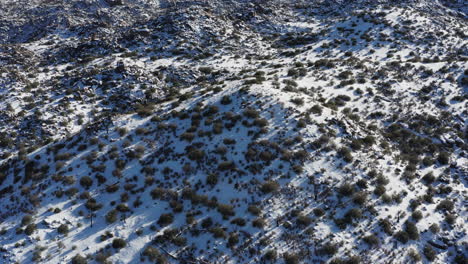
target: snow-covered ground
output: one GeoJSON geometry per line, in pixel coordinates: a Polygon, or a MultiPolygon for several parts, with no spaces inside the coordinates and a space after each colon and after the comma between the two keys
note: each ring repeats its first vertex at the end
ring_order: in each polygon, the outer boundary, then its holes
{"type": "MultiPolygon", "coordinates": [[[[335,14],[326,4],[252,3],[235,2],[237,9],[219,3],[182,1],[174,8],[172,2],[146,2],[147,13],[136,7],[145,1],[132,1],[120,6],[110,6],[103,1],[83,1],[84,7],[104,13],[101,25],[82,36],[69,27],[64,31],[60,28],[18,44],[0,46],[0,91],[0,262],[5,263],[95,263],[258,263],[263,262],[310,263],[466,263],[467,237],[466,189],[468,170],[466,131],[468,68],[466,38],[467,21],[454,14],[443,17],[412,5],[344,5],[335,14]],[[111,24],[137,12],[139,17],[120,26],[111,24]]],[[[86,12],[67,18],[87,29],[86,12]]]]}

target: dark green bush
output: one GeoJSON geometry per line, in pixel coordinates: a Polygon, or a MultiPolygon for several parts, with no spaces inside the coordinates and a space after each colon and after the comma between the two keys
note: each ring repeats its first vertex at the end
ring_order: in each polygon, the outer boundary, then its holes
{"type": "Polygon", "coordinates": [[[148,257],[150,261],[160,264],[164,264],[168,263],[168,262],[164,255],[162,255],[158,249],[152,246],[147,246],[149,247],[146,247],[142,254],[144,256],[148,257]]]}
{"type": "Polygon", "coordinates": [[[125,240],[120,238],[115,238],[112,242],[112,246],[115,250],[116,249],[124,248],[127,244],[125,240]]]}
{"type": "Polygon", "coordinates": [[[363,239],[364,242],[371,246],[376,246],[378,245],[380,241],[378,237],[376,235],[372,234],[372,235],[365,236],[363,239]]]}
{"type": "Polygon", "coordinates": [[[342,184],[338,189],[338,193],[344,196],[349,196],[353,195],[353,194],[355,190],[353,185],[349,183],[344,183],[346,184],[342,184]]]}
{"type": "Polygon", "coordinates": [[[446,211],[450,211],[454,209],[454,203],[451,201],[447,199],[440,201],[436,208],[437,210],[446,211]]]}
{"type": "Polygon", "coordinates": [[[170,224],[174,221],[174,216],[170,213],[166,213],[168,214],[161,214],[157,222],[158,224],[162,226],[166,226],[170,224]]]}
{"type": "Polygon", "coordinates": [[[57,228],[58,233],[63,234],[67,234],[69,232],[69,228],[68,225],[64,224],[61,224],[58,228],[58,230],[57,228]]]}
{"type": "Polygon", "coordinates": [[[427,245],[426,245],[423,250],[424,256],[430,261],[434,261],[436,257],[436,251],[431,247],[433,246],[427,245]]]}
{"type": "Polygon", "coordinates": [[[280,185],[275,181],[270,180],[265,182],[261,185],[261,186],[260,190],[264,193],[268,193],[275,192],[279,189],[280,185]]]}
{"type": "Polygon", "coordinates": [[[87,264],[88,262],[86,258],[78,254],[74,256],[71,260],[71,264],[87,264]]]}
{"type": "Polygon", "coordinates": [[[403,231],[400,231],[398,232],[394,235],[396,239],[402,243],[407,243],[409,240],[409,236],[407,232],[403,231]]]}
{"type": "Polygon", "coordinates": [[[283,256],[285,263],[286,264],[299,264],[300,259],[298,255],[299,254],[293,253],[285,253],[283,256]]]}
{"type": "Polygon", "coordinates": [[[24,231],[26,235],[32,235],[35,230],[37,229],[37,225],[33,223],[29,224],[28,224],[24,230],[24,231]]]}
{"type": "Polygon", "coordinates": [[[80,185],[87,189],[92,186],[93,182],[92,178],[88,176],[83,176],[80,180],[80,185]]]}
{"type": "Polygon", "coordinates": [[[33,219],[34,218],[30,215],[26,215],[22,218],[21,223],[21,225],[24,226],[29,224],[32,223],[33,219]]]}
{"type": "Polygon", "coordinates": [[[414,223],[410,221],[406,221],[405,226],[405,230],[408,235],[410,239],[414,240],[418,240],[419,238],[419,231],[415,224],[414,223]]]}
{"type": "Polygon", "coordinates": [[[264,259],[267,261],[274,262],[277,258],[277,254],[276,250],[268,250],[268,252],[267,250],[263,256],[263,260],[264,259]]]}

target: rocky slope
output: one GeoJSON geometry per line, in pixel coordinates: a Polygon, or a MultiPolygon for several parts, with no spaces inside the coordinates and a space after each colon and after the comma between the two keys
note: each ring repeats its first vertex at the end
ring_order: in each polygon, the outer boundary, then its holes
{"type": "Polygon", "coordinates": [[[2,263],[411,263],[466,263],[467,239],[466,231],[467,139],[468,56],[466,8],[461,1],[192,1],[99,0],[47,1],[0,0],[0,204],[0,255],[2,263]]]}

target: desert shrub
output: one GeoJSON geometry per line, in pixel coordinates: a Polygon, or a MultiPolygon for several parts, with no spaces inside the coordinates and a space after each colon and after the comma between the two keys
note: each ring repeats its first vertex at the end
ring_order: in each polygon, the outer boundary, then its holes
{"type": "Polygon", "coordinates": [[[260,127],[264,127],[268,126],[268,120],[264,118],[256,118],[253,123],[255,126],[260,127]]]}
{"type": "Polygon", "coordinates": [[[449,163],[450,155],[448,152],[440,152],[437,158],[437,161],[441,164],[445,165],[449,163]]]}
{"type": "Polygon", "coordinates": [[[113,223],[117,221],[118,219],[118,211],[114,209],[110,211],[106,214],[105,218],[108,224],[109,223],[113,223]]]}
{"type": "Polygon", "coordinates": [[[354,192],[354,186],[351,184],[349,183],[345,183],[338,187],[338,193],[344,196],[351,196],[354,192]]]}
{"type": "Polygon", "coordinates": [[[408,256],[415,262],[417,262],[421,261],[421,257],[420,255],[415,249],[411,248],[408,252],[408,256]]]}
{"type": "Polygon", "coordinates": [[[206,183],[213,186],[217,184],[218,182],[218,178],[219,178],[217,174],[211,173],[209,174],[208,174],[206,179],[206,183]]]}
{"type": "Polygon", "coordinates": [[[204,219],[201,223],[201,227],[205,229],[209,228],[213,225],[213,221],[211,217],[208,217],[204,219]]]}
{"type": "Polygon", "coordinates": [[[153,200],[154,199],[162,199],[166,193],[165,189],[157,187],[151,191],[150,194],[153,200]]]}
{"type": "Polygon", "coordinates": [[[457,219],[456,215],[452,214],[448,214],[445,216],[445,220],[449,225],[453,225],[456,221],[456,217],[457,219]]]}
{"type": "Polygon", "coordinates": [[[29,224],[32,223],[33,219],[34,218],[30,215],[26,215],[22,218],[21,223],[21,225],[24,226],[29,224]]]}
{"type": "Polygon", "coordinates": [[[364,205],[366,203],[367,199],[367,193],[363,191],[356,193],[353,196],[352,201],[355,203],[359,205],[364,205]]]}
{"type": "Polygon", "coordinates": [[[419,231],[415,224],[414,223],[410,221],[406,221],[405,226],[405,230],[408,235],[410,239],[414,240],[418,240],[419,238],[419,231]]]}
{"type": "Polygon", "coordinates": [[[292,166],[292,169],[294,173],[299,174],[303,173],[304,170],[302,166],[298,164],[296,164],[292,166]]]}
{"type": "Polygon", "coordinates": [[[356,182],[356,186],[362,189],[367,189],[368,185],[366,180],[364,179],[360,179],[356,182]]]}
{"type": "Polygon", "coordinates": [[[274,262],[277,258],[277,254],[276,250],[268,250],[268,252],[267,250],[263,256],[263,258],[264,260],[274,262]]]}
{"type": "Polygon", "coordinates": [[[338,150],[338,154],[343,158],[343,160],[349,163],[353,161],[353,157],[349,148],[343,147],[338,150]]]}
{"type": "Polygon", "coordinates": [[[243,115],[247,117],[248,118],[258,118],[259,116],[259,112],[256,110],[252,108],[247,108],[249,109],[244,110],[243,115]]]}
{"type": "Polygon", "coordinates": [[[181,134],[180,137],[181,140],[185,140],[189,142],[190,142],[195,138],[195,134],[193,133],[187,132],[185,132],[181,134]]]}
{"type": "Polygon", "coordinates": [[[117,131],[121,137],[127,134],[128,132],[127,128],[121,127],[122,128],[118,128],[117,131]]]}
{"type": "Polygon", "coordinates": [[[37,225],[33,223],[29,224],[28,224],[24,230],[24,233],[27,235],[32,235],[37,228],[37,225]]]}
{"type": "Polygon", "coordinates": [[[252,222],[252,226],[256,227],[257,228],[262,228],[266,225],[266,221],[262,218],[261,217],[254,219],[252,222]]]}
{"type": "Polygon", "coordinates": [[[115,249],[120,249],[125,247],[127,243],[126,242],[124,239],[118,238],[114,238],[116,239],[113,239],[112,243],[112,247],[115,249]]]}
{"type": "Polygon", "coordinates": [[[211,67],[205,66],[201,66],[203,67],[199,67],[199,71],[202,73],[207,74],[211,74],[213,72],[213,68],[211,67]]]}
{"type": "Polygon", "coordinates": [[[220,102],[221,104],[226,105],[230,104],[232,101],[230,97],[226,95],[227,96],[223,96],[220,102]]]}
{"type": "Polygon", "coordinates": [[[102,208],[102,204],[98,203],[97,202],[94,198],[91,198],[90,200],[89,198],[85,204],[85,207],[90,210],[92,211],[96,211],[102,208]]]}
{"type": "MultiPolygon", "coordinates": [[[[70,187],[72,188],[67,189],[65,192],[66,195],[70,197],[75,195],[78,191],[78,189],[74,187],[70,187]]],[[[57,196],[60,193],[56,193],[57,196]]]]}
{"type": "Polygon", "coordinates": [[[172,223],[174,219],[174,216],[170,213],[166,213],[168,214],[161,214],[157,222],[158,224],[162,226],[166,226],[172,223]]]}
{"type": "Polygon", "coordinates": [[[218,170],[222,171],[231,170],[235,169],[236,167],[234,163],[235,162],[229,161],[223,161],[225,162],[220,162],[218,165],[218,170]]]}
{"type": "Polygon", "coordinates": [[[270,180],[265,182],[261,185],[260,190],[264,193],[268,193],[275,192],[279,189],[280,185],[275,181],[270,180]]]}
{"type": "Polygon", "coordinates": [[[392,197],[389,195],[385,193],[380,197],[384,203],[391,203],[392,201],[392,197]]]}
{"type": "Polygon", "coordinates": [[[323,109],[322,107],[318,105],[315,105],[309,109],[310,112],[317,115],[321,115],[323,111],[322,109],[323,109]]]}
{"type": "Polygon", "coordinates": [[[62,179],[63,184],[68,185],[73,185],[75,182],[75,177],[73,176],[67,176],[62,179]]]}
{"type": "Polygon", "coordinates": [[[232,205],[224,204],[218,204],[217,208],[218,212],[222,214],[224,216],[222,217],[227,217],[235,215],[234,214],[234,209],[232,205]]]}
{"type": "Polygon", "coordinates": [[[205,155],[204,151],[199,149],[193,148],[187,153],[188,158],[191,160],[198,161],[202,159],[205,155]]]}
{"type": "Polygon", "coordinates": [[[298,254],[294,253],[285,253],[283,256],[285,263],[286,264],[299,264],[300,259],[299,258],[298,254]]]}
{"type": "Polygon", "coordinates": [[[119,190],[120,186],[117,184],[114,184],[106,186],[106,191],[109,193],[113,193],[119,190]]]}
{"type": "Polygon", "coordinates": [[[228,145],[232,145],[236,144],[236,140],[234,139],[228,138],[224,138],[223,141],[224,144],[228,145]]]}
{"type": "Polygon", "coordinates": [[[416,222],[422,219],[423,216],[421,211],[417,210],[412,213],[412,217],[416,222]]]}
{"type": "Polygon", "coordinates": [[[377,185],[374,190],[374,194],[378,196],[382,196],[386,191],[386,189],[384,185],[377,185]]]}
{"type": "Polygon", "coordinates": [[[321,208],[317,207],[319,208],[315,208],[314,207],[313,212],[316,217],[320,217],[324,215],[325,214],[325,210],[321,208]]]}
{"type": "Polygon", "coordinates": [[[437,210],[446,211],[450,211],[454,209],[454,203],[451,201],[447,199],[440,201],[436,208],[437,210]]]}
{"type": "Polygon", "coordinates": [[[430,261],[434,261],[436,257],[436,251],[431,247],[433,246],[427,245],[426,245],[423,250],[423,253],[426,258],[430,261]]]}
{"type": "Polygon", "coordinates": [[[392,226],[389,220],[387,219],[383,219],[379,220],[379,226],[381,226],[384,232],[388,235],[392,235],[393,231],[392,230],[392,226]]]}
{"type": "Polygon", "coordinates": [[[71,260],[71,264],[87,264],[88,262],[86,258],[78,254],[74,256],[71,260]]]}
{"type": "Polygon", "coordinates": [[[434,165],[433,164],[434,162],[432,158],[427,156],[423,158],[422,163],[423,165],[427,167],[428,166],[434,165]]]}
{"type": "Polygon", "coordinates": [[[68,225],[64,224],[62,224],[57,228],[57,232],[61,234],[67,234],[69,232],[69,228],[68,225]]]}
{"type": "Polygon", "coordinates": [[[100,235],[100,241],[105,241],[109,239],[114,237],[114,235],[109,231],[105,231],[105,233],[100,235]]]}
{"type": "Polygon", "coordinates": [[[321,255],[329,255],[331,256],[337,253],[338,251],[338,246],[336,244],[328,242],[329,243],[327,243],[318,249],[318,254],[321,255]]]}
{"type": "Polygon", "coordinates": [[[246,224],[246,223],[245,219],[239,217],[234,219],[231,222],[231,224],[234,224],[240,226],[245,226],[246,224]]]}
{"type": "Polygon", "coordinates": [[[254,215],[257,216],[261,214],[261,209],[254,205],[250,205],[248,208],[248,212],[249,212],[254,215]]]}
{"type": "Polygon", "coordinates": [[[122,203],[120,205],[119,203],[116,207],[116,210],[120,212],[126,212],[130,211],[129,207],[126,204],[122,203]]]}
{"type": "Polygon", "coordinates": [[[395,233],[394,237],[399,241],[402,243],[407,243],[409,240],[409,236],[407,232],[403,231],[398,231],[400,232],[395,233]]]}
{"type": "Polygon", "coordinates": [[[115,165],[117,169],[122,170],[125,168],[126,164],[125,160],[119,159],[118,158],[115,162],[115,165]]]}
{"type": "Polygon", "coordinates": [[[377,184],[382,185],[387,185],[389,182],[388,178],[384,176],[381,174],[379,174],[375,180],[377,184]]]}
{"type": "Polygon", "coordinates": [[[216,134],[221,134],[223,130],[223,123],[220,121],[216,121],[218,122],[213,123],[213,133],[216,134]]]}
{"type": "Polygon", "coordinates": [[[432,172],[428,172],[430,173],[425,174],[422,179],[428,184],[432,184],[435,180],[436,179],[432,172]]]}
{"type": "Polygon", "coordinates": [[[433,224],[429,227],[429,229],[432,233],[437,234],[440,230],[439,226],[437,226],[439,225],[435,223],[433,224]]]}
{"type": "Polygon", "coordinates": [[[379,243],[379,239],[376,235],[372,234],[372,235],[365,236],[363,239],[364,242],[371,246],[377,246],[379,243]]]}
{"type": "Polygon", "coordinates": [[[354,256],[356,255],[348,257],[344,260],[344,264],[360,264],[361,262],[361,258],[358,256],[354,256]]]}
{"type": "Polygon", "coordinates": [[[213,234],[213,237],[218,238],[225,238],[227,235],[223,228],[219,227],[214,227],[209,229],[209,232],[213,234]]]}
{"type": "Polygon", "coordinates": [[[362,216],[362,210],[357,208],[353,208],[349,210],[344,215],[346,219],[352,219],[350,220],[361,218],[362,216]]]}
{"type": "Polygon", "coordinates": [[[304,103],[304,99],[302,98],[292,98],[290,101],[294,104],[300,106],[302,106],[304,103]]]}
{"type": "Polygon", "coordinates": [[[152,246],[147,246],[149,247],[146,247],[142,254],[144,256],[148,257],[150,261],[160,264],[163,264],[168,263],[168,262],[164,255],[162,255],[158,249],[152,246]]]}
{"type": "Polygon", "coordinates": [[[92,186],[93,182],[92,178],[88,176],[85,176],[80,179],[80,185],[87,189],[88,188],[92,186]]]}
{"type": "Polygon", "coordinates": [[[309,217],[304,215],[299,215],[297,219],[297,221],[296,221],[299,226],[307,226],[311,224],[312,222],[312,218],[309,217]]]}
{"type": "Polygon", "coordinates": [[[135,108],[136,108],[136,111],[139,116],[144,117],[150,116],[153,112],[154,108],[154,105],[150,104],[142,105],[144,104],[137,104],[135,108]]]}
{"type": "Polygon", "coordinates": [[[228,240],[228,247],[233,247],[235,245],[239,243],[239,238],[238,234],[233,232],[233,233],[230,234],[228,240]]]}
{"type": "Polygon", "coordinates": [[[468,259],[463,253],[459,253],[461,254],[456,255],[454,259],[454,262],[457,264],[464,264],[468,263],[468,259]]]}

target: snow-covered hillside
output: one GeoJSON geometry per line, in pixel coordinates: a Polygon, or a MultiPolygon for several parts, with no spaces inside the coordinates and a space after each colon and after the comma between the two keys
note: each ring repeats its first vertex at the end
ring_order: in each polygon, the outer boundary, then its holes
{"type": "Polygon", "coordinates": [[[126,0],[20,1],[6,0],[0,2],[0,263],[394,263],[467,263],[466,193],[468,170],[467,143],[468,53],[466,7],[459,1],[167,1],[126,0]]]}

